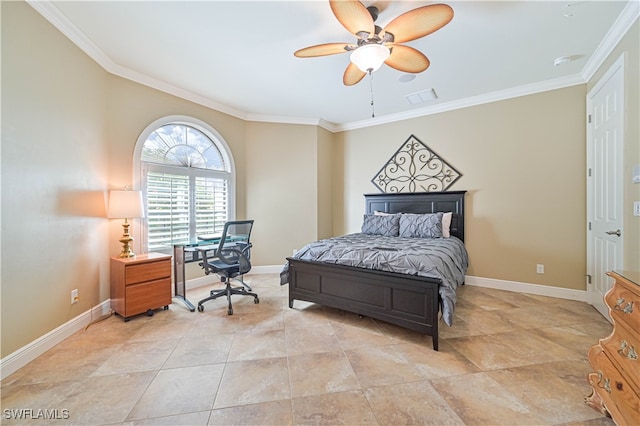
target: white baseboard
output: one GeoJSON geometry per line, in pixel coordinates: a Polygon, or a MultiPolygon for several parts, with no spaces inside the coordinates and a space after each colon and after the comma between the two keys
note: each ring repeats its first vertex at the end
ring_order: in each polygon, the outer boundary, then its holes
{"type": "Polygon", "coordinates": [[[550,286],[511,281],[502,280],[470,276],[465,276],[465,284],[468,285],[496,289],[522,293],[526,293],[545,296],[587,302],[587,292],[584,290],[576,290],[550,286]]]}
{"type": "MultiPolygon", "coordinates": [[[[97,306],[83,313],[0,360],[0,379],[4,379],[28,363],[76,332],[90,324],[92,320],[99,318],[111,312],[110,298],[97,306]]],[[[539,295],[587,302],[586,291],[567,289],[556,287],[495,279],[467,276],[464,284],[474,286],[539,295]]],[[[186,286],[187,290],[211,284],[217,281],[217,275],[201,277],[187,281],[186,286]]],[[[280,274],[282,265],[254,266],[248,275],[267,274],[280,274]]]]}
{"type": "Polygon", "coordinates": [[[110,313],[111,311],[110,299],[109,299],[90,309],[28,344],[5,357],[0,360],[0,379],[4,379],[39,356],[76,332],[89,325],[91,321],[110,313]]]}

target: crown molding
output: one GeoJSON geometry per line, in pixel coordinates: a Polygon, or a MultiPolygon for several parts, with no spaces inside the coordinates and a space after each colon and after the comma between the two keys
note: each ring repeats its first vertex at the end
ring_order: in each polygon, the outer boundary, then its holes
{"type": "Polygon", "coordinates": [[[589,81],[611,53],[640,15],[640,2],[637,0],[630,0],[599,45],[586,63],[581,73],[585,81],[589,81]]]}
{"type": "Polygon", "coordinates": [[[357,129],[431,115],[449,111],[481,105],[514,98],[568,87],[586,83],[580,74],[570,76],[521,86],[503,90],[497,91],[477,96],[430,106],[401,113],[388,115],[381,117],[354,122],[335,126],[338,131],[344,131],[357,129]]]}
{"type": "Polygon", "coordinates": [[[28,4],[109,73],[138,83],[209,108],[246,121],[312,125],[318,126],[332,133],[363,128],[400,121],[513,98],[563,88],[588,82],[638,18],[640,10],[640,2],[636,0],[629,0],[625,8],[579,74],[558,79],[525,85],[481,95],[376,118],[341,124],[329,122],[321,118],[308,118],[273,116],[247,113],[217,102],[209,98],[156,79],[115,63],[81,31],[59,11],[51,1],[26,0],[28,4]]]}

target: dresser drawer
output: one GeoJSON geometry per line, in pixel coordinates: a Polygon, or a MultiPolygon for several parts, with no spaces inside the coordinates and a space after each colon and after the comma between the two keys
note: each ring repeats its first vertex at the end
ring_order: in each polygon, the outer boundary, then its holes
{"type": "Polygon", "coordinates": [[[169,277],[163,279],[127,286],[125,290],[125,317],[136,315],[147,311],[157,309],[171,304],[171,281],[169,277]]]}
{"type": "Polygon", "coordinates": [[[171,264],[170,259],[163,260],[139,264],[133,264],[127,265],[125,275],[125,285],[129,285],[163,278],[170,277],[171,273],[171,264]]]}
{"type": "Polygon", "coordinates": [[[638,396],[612,363],[608,358],[606,352],[601,351],[596,345],[589,352],[589,358],[592,365],[596,372],[589,374],[588,378],[592,387],[600,396],[604,404],[608,411],[614,418],[621,419],[624,424],[634,425],[638,424],[638,414],[640,410],[638,396]]]}
{"type": "Polygon", "coordinates": [[[601,341],[601,345],[605,350],[612,361],[620,370],[634,388],[636,393],[640,393],[640,361],[638,357],[640,353],[640,349],[637,336],[632,335],[630,331],[625,326],[617,326],[611,336],[601,341]]]}
{"type": "Polygon", "coordinates": [[[613,320],[617,322],[623,322],[627,324],[635,330],[640,330],[640,290],[636,287],[627,287],[631,285],[620,281],[617,281],[615,286],[606,294],[605,299],[606,303],[610,308],[610,312],[613,320]]]}

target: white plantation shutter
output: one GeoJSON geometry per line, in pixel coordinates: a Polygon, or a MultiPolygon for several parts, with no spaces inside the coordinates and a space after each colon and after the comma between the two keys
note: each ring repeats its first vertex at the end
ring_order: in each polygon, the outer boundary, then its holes
{"type": "Polygon", "coordinates": [[[190,202],[189,177],[162,173],[148,172],[147,177],[147,202],[148,244],[149,251],[156,251],[177,244],[187,244],[190,239],[189,225],[190,221],[190,202]]]}
{"type": "Polygon", "coordinates": [[[228,209],[227,184],[226,180],[213,178],[201,177],[196,177],[195,182],[195,212],[196,234],[199,235],[222,232],[223,228],[228,216],[227,213],[228,209]]]}
{"type": "Polygon", "coordinates": [[[169,123],[158,128],[148,135],[141,152],[141,185],[145,200],[146,226],[143,238],[147,241],[147,250],[170,253],[175,244],[187,244],[197,241],[197,236],[222,232],[225,222],[231,219],[232,205],[233,175],[230,169],[229,155],[223,146],[218,145],[199,129],[181,123],[169,123]]]}

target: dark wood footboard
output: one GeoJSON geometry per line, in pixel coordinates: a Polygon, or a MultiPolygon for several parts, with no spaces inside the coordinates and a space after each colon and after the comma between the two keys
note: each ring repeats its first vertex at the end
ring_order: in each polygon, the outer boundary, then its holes
{"type": "Polygon", "coordinates": [[[294,300],[307,301],[363,315],[432,336],[434,350],[438,350],[438,334],[439,280],[415,276],[352,267],[341,265],[304,261],[289,257],[289,308],[293,307],[294,300]]]}

